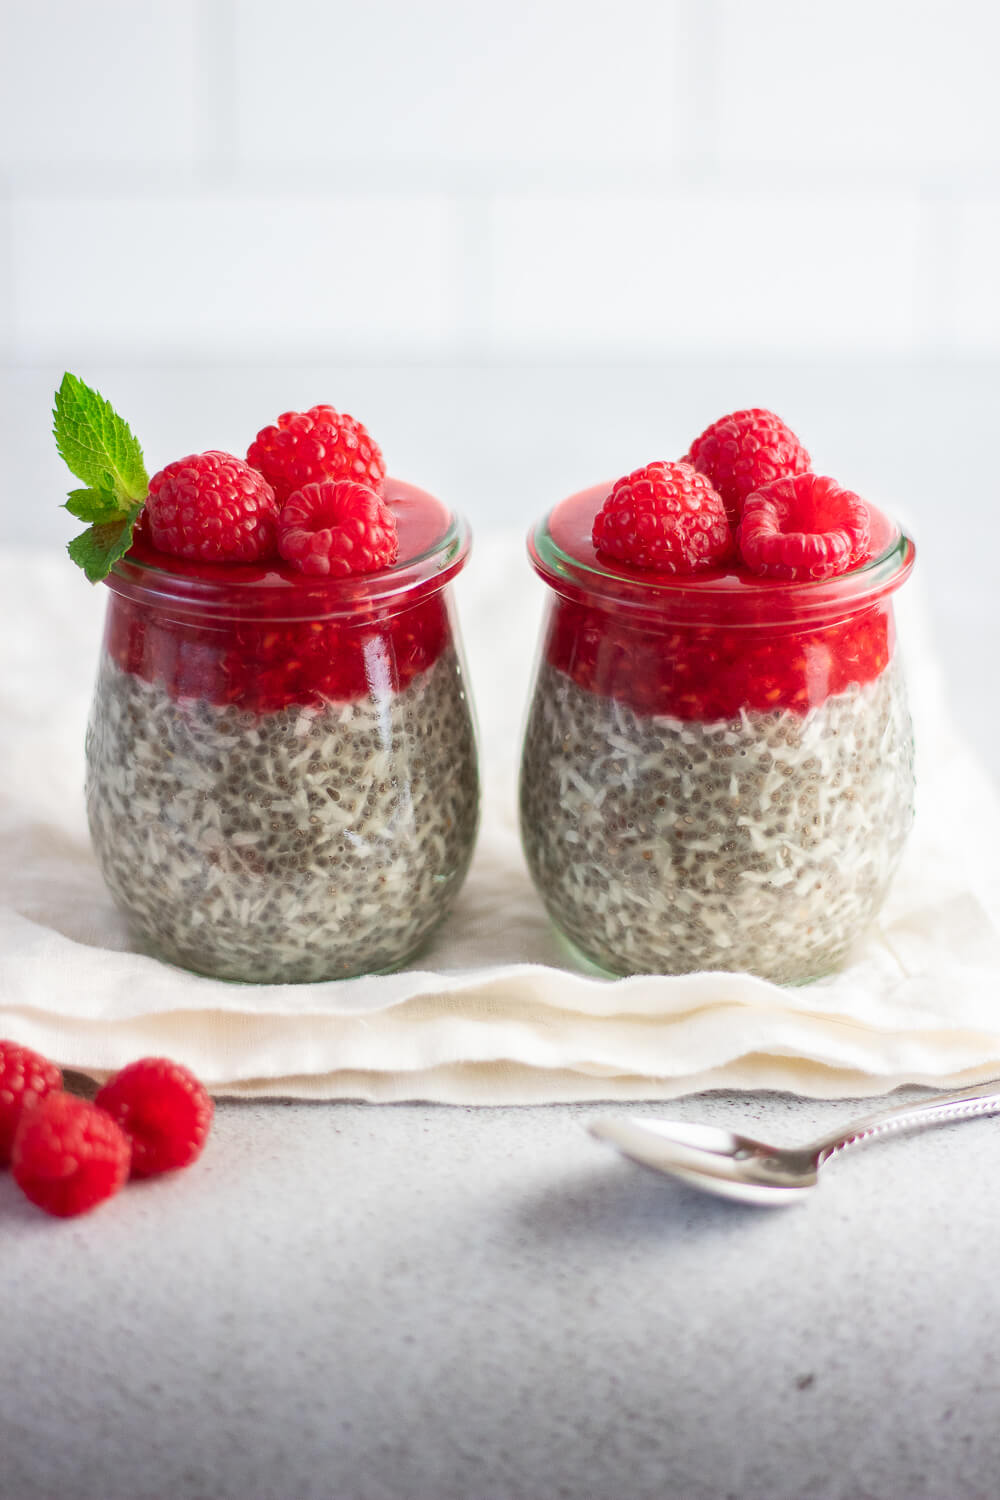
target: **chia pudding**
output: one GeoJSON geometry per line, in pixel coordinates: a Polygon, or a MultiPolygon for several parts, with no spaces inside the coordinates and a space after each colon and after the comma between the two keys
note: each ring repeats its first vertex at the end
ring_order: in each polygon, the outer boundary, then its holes
{"type": "Polygon", "coordinates": [[[428,496],[389,480],[400,536],[400,564],[366,579],[308,581],[280,566],[226,569],[223,585],[206,568],[161,558],[157,567],[141,536],[110,578],[112,600],[87,743],[87,807],[97,859],[115,900],[159,955],[198,972],[253,982],[305,982],[388,970],[406,962],[446,913],[467,872],[477,830],[479,790],[473,719],[446,587],[467,555],[467,533],[428,496]]]}
{"type": "Polygon", "coordinates": [[[854,574],[819,584],[765,591],[731,575],[661,587],[600,565],[581,528],[607,491],[599,489],[567,503],[534,533],[531,558],[554,592],[525,736],[521,778],[521,829],[528,866],[556,926],[583,956],[610,974],[741,970],[785,984],[805,981],[835,969],[878,911],[903,847],[914,810],[912,733],[887,594],[912,565],[912,545],[896,533],[880,538],[881,552],[865,580],[854,574]]]}

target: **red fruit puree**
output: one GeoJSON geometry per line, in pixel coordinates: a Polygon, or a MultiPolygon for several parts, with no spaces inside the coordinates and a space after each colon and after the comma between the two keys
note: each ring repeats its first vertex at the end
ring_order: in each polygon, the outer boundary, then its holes
{"type": "Polygon", "coordinates": [[[447,510],[427,493],[400,481],[387,479],[383,497],[396,518],[399,544],[398,563],[376,574],[342,579],[310,578],[279,558],[252,564],[198,563],[157,551],[140,521],[131,549],[110,580],[114,593],[108,616],[106,646],[118,666],[150,682],[161,683],[174,698],[195,698],[221,705],[231,703],[264,714],[290,705],[359,698],[373,689],[399,691],[434,663],[450,638],[446,601],[441,586],[451,571],[419,567],[444,541],[451,519],[447,510]]]}
{"type": "MultiPolygon", "coordinates": [[[[853,683],[862,685],[876,679],[888,664],[894,648],[893,620],[875,565],[902,545],[899,530],[873,507],[869,549],[850,573],[825,582],[790,583],[760,578],[736,560],[688,578],[640,570],[598,555],[591,539],[593,520],[612,487],[602,484],[559,504],[531,541],[532,563],[558,594],[544,647],[546,660],[587,691],[619,699],[639,713],[703,722],[736,717],[742,709],[762,711],[790,709],[803,714],[853,683]]],[[[911,544],[893,576],[893,588],[908,574],[914,557],[911,544]]]]}

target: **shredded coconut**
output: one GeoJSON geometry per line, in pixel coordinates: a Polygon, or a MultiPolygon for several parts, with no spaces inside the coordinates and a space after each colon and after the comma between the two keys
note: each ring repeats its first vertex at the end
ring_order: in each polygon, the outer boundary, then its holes
{"type": "Polygon", "coordinates": [[[521,779],[521,828],[528,864],[554,922],[587,957],[611,973],[747,970],[779,982],[801,982],[834,969],[880,907],[912,820],[913,778],[912,735],[900,668],[894,660],[876,681],[831,697],[807,713],[743,711],[735,720],[698,724],[666,717],[642,718],[617,701],[589,693],[548,663],[542,663],[526,734],[521,779]]]}
{"type": "Polygon", "coordinates": [[[104,659],[87,738],[87,805],[93,841],[105,879],[117,902],[159,953],[182,966],[226,978],[263,982],[313,981],[397,967],[413,953],[445,913],[469,866],[478,818],[478,779],[474,735],[458,657],[451,649],[400,692],[304,711],[299,705],[261,716],[195,699],[179,699],[104,659]]]}

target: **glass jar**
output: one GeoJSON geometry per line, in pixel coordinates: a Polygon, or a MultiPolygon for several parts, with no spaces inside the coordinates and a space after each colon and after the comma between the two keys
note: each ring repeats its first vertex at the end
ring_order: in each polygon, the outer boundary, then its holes
{"type": "Polygon", "coordinates": [[[690,579],[644,573],[599,559],[590,540],[592,521],[610,489],[605,485],[571,498],[552,512],[529,536],[530,561],[551,590],[523,750],[520,791],[521,837],[530,870],[555,925],[580,955],[609,974],[744,970],[781,983],[803,982],[837,969],[881,905],[913,818],[913,743],[890,596],[911,571],[915,547],[894,525],[876,512],[871,559],[845,575],[821,582],[784,583],[719,570],[690,579]]]}
{"type": "Polygon", "coordinates": [[[155,551],[139,526],[131,552],[113,569],[101,663],[87,738],[87,805],[92,838],[102,873],[118,905],[157,954],[186,968],[232,980],[297,983],[390,970],[405,964],[448,910],[470,864],[478,821],[479,789],[474,726],[449,586],[468,558],[469,529],[428,494],[388,479],[384,497],[397,517],[399,562],[378,573],[341,579],[312,578],[280,564],[193,564],[155,551]]]}

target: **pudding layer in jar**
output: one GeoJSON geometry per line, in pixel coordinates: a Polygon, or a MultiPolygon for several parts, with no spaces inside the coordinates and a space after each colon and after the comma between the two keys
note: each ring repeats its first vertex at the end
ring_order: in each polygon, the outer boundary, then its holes
{"type": "Polygon", "coordinates": [[[224,978],[261,982],[303,982],[396,968],[411,956],[445,914],[468,869],[479,817],[475,731],[447,585],[468,555],[468,532],[438,502],[407,485],[389,479],[385,496],[397,519],[400,561],[376,575],[343,579],[311,579],[277,561],[256,565],[200,565],[157,554],[138,532],[132,551],[109,578],[112,595],[87,747],[88,818],[103,875],[118,903],[158,953],[185,967],[224,978]]]}
{"type": "Polygon", "coordinates": [[[521,763],[521,827],[529,868],[556,926],[586,958],[611,974],[742,969],[782,983],[802,982],[836,969],[880,907],[912,821],[913,783],[912,735],[888,596],[912,567],[913,545],[880,516],[872,560],[851,573],[819,583],[779,584],[717,569],[693,579],[665,578],[606,563],[593,551],[589,526],[607,491],[601,487],[564,503],[532,536],[533,565],[553,589],[521,763]]]}

